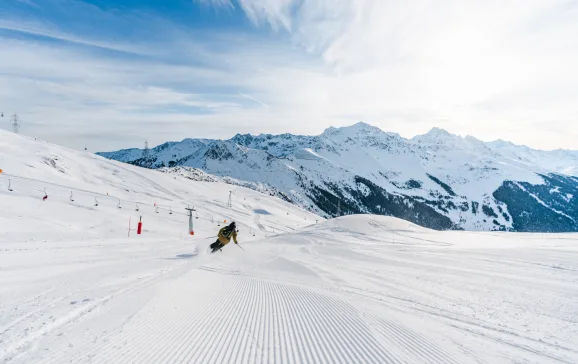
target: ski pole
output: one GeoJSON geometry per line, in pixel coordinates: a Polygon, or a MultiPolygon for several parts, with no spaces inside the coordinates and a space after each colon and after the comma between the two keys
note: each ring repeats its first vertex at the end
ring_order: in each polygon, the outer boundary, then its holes
{"type": "Polygon", "coordinates": [[[244,249],[237,243],[236,245],[244,251],[244,249]]]}

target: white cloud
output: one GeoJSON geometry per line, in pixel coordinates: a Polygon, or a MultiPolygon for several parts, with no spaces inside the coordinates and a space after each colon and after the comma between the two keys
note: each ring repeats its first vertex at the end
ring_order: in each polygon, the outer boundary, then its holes
{"type": "Polygon", "coordinates": [[[487,138],[504,137],[546,148],[561,146],[578,149],[577,109],[574,105],[578,95],[578,25],[578,3],[561,0],[501,1],[452,1],[334,0],[283,1],[267,0],[230,0],[227,4],[241,6],[255,25],[270,24],[275,31],[281,24],[297,43],[320,55],[328,68],[324,76],[313,85],[303,86],[316,105],[311,108],[330,110],[337,115],[357,115],[409,136],[436,124],[457,132],[475,134],[487,138]],[[560,133],[552,132],[546,141],[542,129],[547,124],[560,133]],[[403,114],[420,114],[423,119],[403,121],[403,114]]]}
{"type": "Polygon", "coordinates": [[[578,8],[575,3],[555,0],[465,1],[321,0],[197,0],[202,4],[243,10],[261,33],[190,30],[151,15],[139,22],[135,14],[103,14],[101,18],[119,23],[130,20],[133,29],[147,29],[147,36],[119,41],[103,34],[97,37],[71,33],[53,24],[5,19],[0,22],[0,28],[50,37],[61,43],[47,45],[39,41],[2,39],[0,54],[0,99],[13,110],[20,112],[34,133],[51,136],[52,140],[71,145],[70,133],[98,139],[96,149],[124,148],[148,138],[151,144],[188,137],[229,137],[238,132],[271,132],[318,133],[330,125],[339,126],[363,120],[410,137],[436,126],[486,139],[505,139],[539,148],[578,148],[577,101],[578,95],[578,8]],[[126,53],[127,57],[110,56],[109,51],[126,53]],[[52,132],[58,124],[62,135],[52,132]]]}

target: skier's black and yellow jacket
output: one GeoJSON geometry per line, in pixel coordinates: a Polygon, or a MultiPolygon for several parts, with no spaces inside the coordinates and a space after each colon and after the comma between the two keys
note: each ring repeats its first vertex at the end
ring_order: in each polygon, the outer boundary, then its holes
{"type": "Polygon", "coordinates": [[[236,245],[238,243],[237,240],[237,234],[236,229],[232,229],[232,230],[227,226],[219,230],[218,236],[218,240],[222,243],[220,244],[226,245],[230,242],[231,238],[232,237],[236,245]]]}

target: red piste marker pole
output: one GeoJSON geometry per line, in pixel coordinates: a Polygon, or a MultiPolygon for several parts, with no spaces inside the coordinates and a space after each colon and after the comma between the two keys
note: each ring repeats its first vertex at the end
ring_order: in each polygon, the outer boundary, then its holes
{"type": "Polygon", "coordinates": [[[142,232],[142,216],[140,216],[137,228],[137,233],[139,236],[142,232]]]}

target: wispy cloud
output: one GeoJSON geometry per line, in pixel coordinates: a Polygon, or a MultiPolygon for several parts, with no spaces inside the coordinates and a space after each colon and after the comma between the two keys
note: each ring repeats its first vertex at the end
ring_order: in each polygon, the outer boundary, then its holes
{"type": "Polygon", "coordinates": [[[545,141],[540,130],[525,127],[531,123],[555,123],[575,138],[578,134],[578,128],[573,120],[578,116],[576,107],[571,105],[578,95],[578,72],[574,66],[578,60],[578,3],[561,0],[504,1],[447,1],[443,3],[423,0],[401,2],[390,0],[280,1],[270,0],[214,1],[215,6],[236,5],[243,9],[256,27],[267,23],[275,30],[289,33],[294,41],[322,58],[330,75],[323,78],[321,91],[327,95],[327,105],[337,114],[358,114],[407,134],[419,133],[436,122],[459,133],[474,133],[488,139],[502,135],[541,147],[554,147],[562,141],[567,148],[578,145],[562,134],[545,141]],[[392,123],[391,115],[419,112],[423,115],[422,122],[392,123]],[[490,102],[494,105],[492,112],[481,106],[490,102]]]}
{"type": "Polygon", "coordinates": [[[64,0],[67,6],[59,6],[56,15],[25,15],[21,12],[8,13],[0,21],[0,96],[2,112],[20,112],[30,132],[64,144],[82,147],[85,142],[69,135],[94,136],[92,143],[98,150],[125,147],[146,139],[153,143],[193,136],[228,137],[238,132],[271,132],[320,133],[325,127],[350,124],[361,119],[409,137],[435,126],[488,139],[501,138],[545,148],[578,148],[577,109],[574,102],[578,97],[578,5],[562,0],[436,2],[421,0],[402,2],[390,0],[197,0],[200,10],[218,19],[243,12],[253,27],[199,26],[150,11],[121,8],[105,9],[80,1],[64,0]],[[209,11],[213,5],[225,13],[209,11]]]}
{"type": "Polygon", "coordinates": [[[238,94],[241,96],[256,102],[257,103],[263,106],[267,107],[270,106],[260,100],[256,98],[246,94],[239,92],[238,94]]]}

